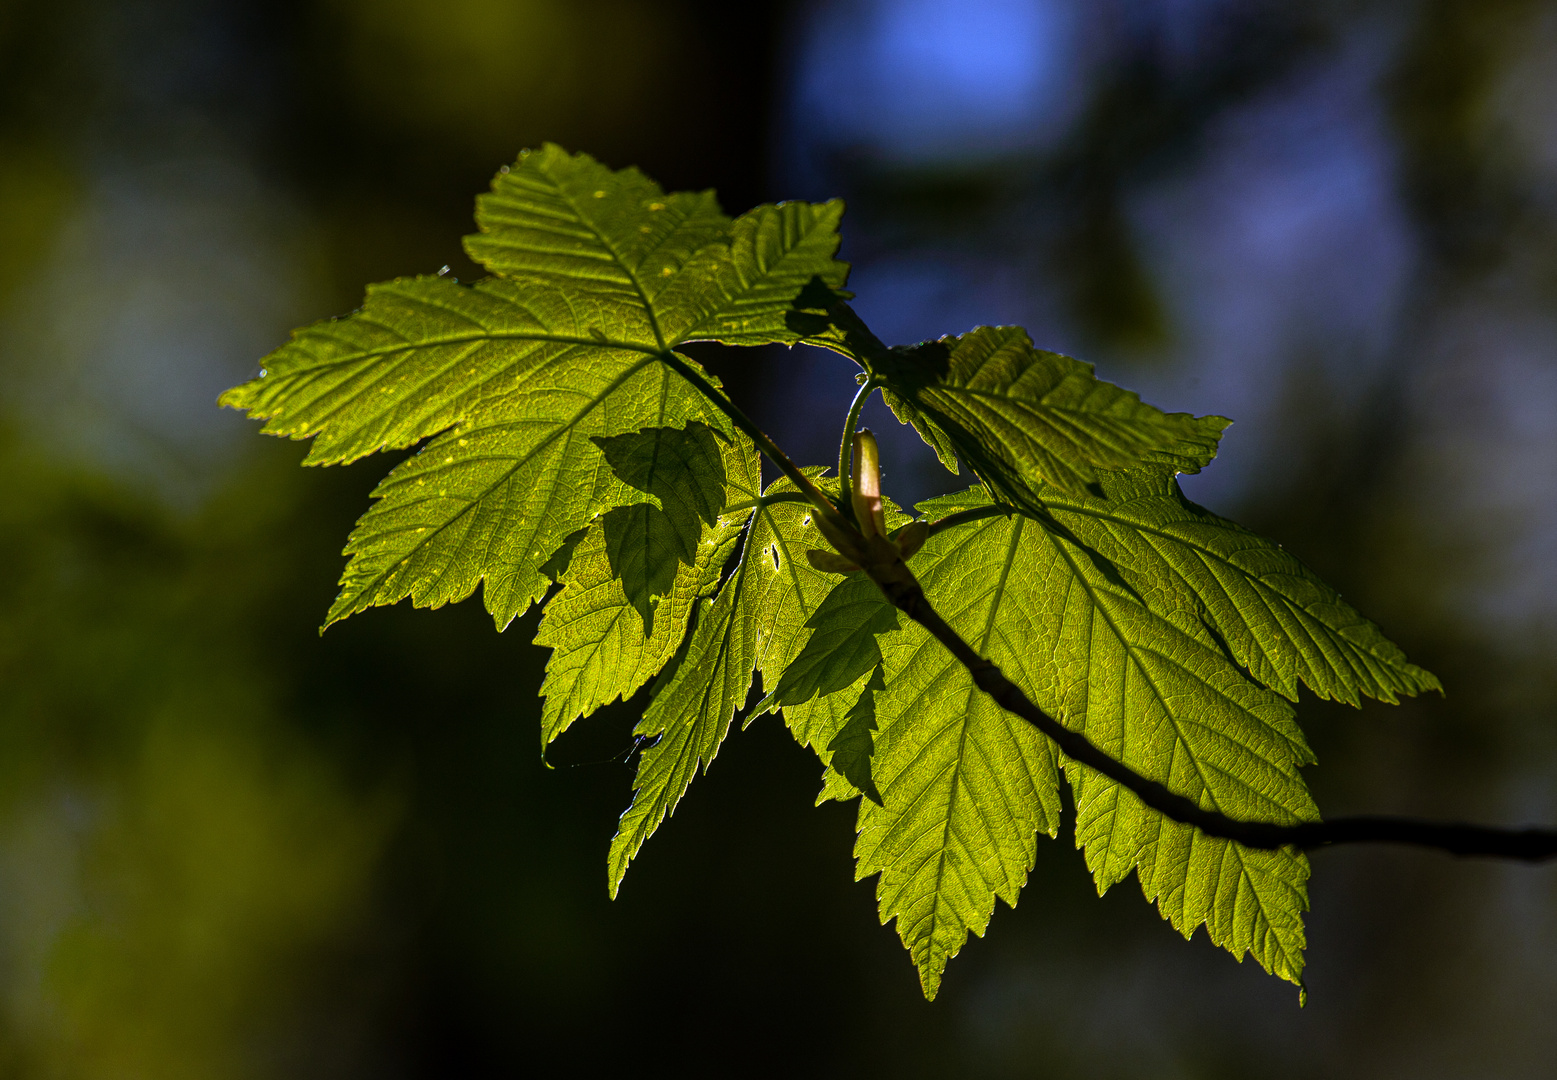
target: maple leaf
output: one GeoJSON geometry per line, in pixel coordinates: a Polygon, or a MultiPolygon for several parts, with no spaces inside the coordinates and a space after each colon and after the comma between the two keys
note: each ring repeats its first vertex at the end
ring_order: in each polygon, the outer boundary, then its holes
{"type": "MultiPolygon", "coordinates": [[[[1012,514],[979,489],[921,504],[921,512],[956,523],[934,534],[913,564],[935,608],[1045,710],[1142,775],[1233,818],[1290,824],[1318,818],[1297,768],[1313,759],[1286,701],[1300,680],[1321,694],[1356,703],[1359,693],[1389,701],[1439,686],[1290,553],[1185,501],[1168,466],[1101,475],[1102,496],[1043,489],[1043,514],[1012,514]]],[[[1051,748],[1019,719],[982,702],[968,674],[919,627],[884,637],[886,692],[877,696],[874,777],[886,805],[860,804],[860,874],[879,873],[882,918],[895,918],[930,994],[969,931],[983,933],[997,897],[1012,904],[1032,862],[1034,833],[1054,830],[1058,778],[1051,748]]],[[[1119,784],[1065,758],[1061,763],[1075,794],[1078,839],[1101,892],[1133,872],[1170,922],[1187,936],[1203,924],[1214,942],[1296,983],[1301,979],[1307,860],[1294,850],[1257,851],[1200,832],[1149,809],[1119,784]]]]}
{"type": "MultiPolygon", "coordinates": [[[[693,559],[683,560],[676,555],[664,560],[673,573],[673,583],[654,610],[654,620],[643,619],[610,552],[606,533],[612,514],[606,514],[586,530],[556,577],[562,588],[547,602],[534,643],[552,649],[543,684],[542,746],[549,744],[579,718],[612,701],[630,697],[670,661],[684,638],[695,603],[716,589],[750,512],[738,511],[725,518],[716,512],[710,529],[700,531],[693,559]]],[[[718,475],[723,496],[720,507],[754,499],[758,493],[758,465],[750,442],[725,443],[718,475]]]]}
{"type": "Polygon", "coordinates": [[[812,509],[802,501],[775,501],[775,496],[794,495],[795,487],[787,478],[769,486],[758,506],[746,512],[741,556],[715,599],[704,602],[683,658],[668,681],[657,692],[634,733],[659,738],[642,756],[634,783],[634,801],[623,815],[607,859],[610,891],[614,896],[630,861],[683,795],[699,769],[711,765],[737,711],[746,703],[756,674],[776,684],[802,648],[802,629],[838,580],[811,567],[803,552],[824,543],[812,520],[812,509]]]}
{"type": "MultiPolygon", "coordinates": [[[[833,259],[842,204],[762,206],[730,222],[708,194],[668,196],[634,169],[613,172],[590,158],[549,147],[523,155],[477,203],[481,232],[467,241],[471,255],[499,275],[468,286],[438,277],[409,278],[372,286],[359,313],[307,327],[265,360],[262,376],[224,394],[221,402],[267,420],[266,433],[313,440],[307,463],[331,464],[432,439],[384,480],[347,544],[350,560],[326,625],[366,608],[410,597],[417,606],[436,606],[468,596],[482,583],[484,601],[500,629],[542,597],[551,582],[540,569],[565,540],[602,511],[649,502],[650,495],[617,477],[594,439],[699,423],[732,438],[728,417],[677,370],[698,368],[673,350],[689,340],[714,339],[748,344],[798,340],[784,320],[808,285],[841,288],[847,267],[833,259]]],[[[617,523],[618,556],[666,541],[667,532],[644,511],[617,523]]],[[[647,604],[660,577],[639,598],[647,604]]]]}
{"type": "Polygon", "coordinates": [[[1083,493],[1096,483],[1101,472],[1136,465],[1152,453],[1207,441],[1207,418],[1159,411],[1132,392],[1096,378],[1091,365],[1061,354],[1036,349],[1022,327],[981,327],[954,337],[884,350],[837,326],[805,339],[852,357],[882,386],[883,396],[900,421],[911,424],[953,474],[959,458],[1002,500],[1023,509],[1038,509],[1041,488],[1047,485],[1083,493]]]}

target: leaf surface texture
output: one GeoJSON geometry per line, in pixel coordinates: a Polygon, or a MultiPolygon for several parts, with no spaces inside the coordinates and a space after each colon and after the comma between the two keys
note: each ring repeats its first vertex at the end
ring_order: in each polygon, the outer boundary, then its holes
{"type": "MultiPolygon", "coordinates": [[[[463,599],[482,584],[485,603],[500,628],[543,596],[550,582],[540,568],[565,540],[602,512],[649,501],[652,496],[615,475],[595,441],[656,428],[685,430],[693,421],[729,438],[730,422],[664,361],[676,345],[707,337],[746,344],[798,340],[788,323],[808,286],[825,294],[842,285],[847,267],[833,259],[841,204],[762,206],[731,222],[708,193],[667,195],[635,170],[611,171],[588,157],[550,146],[524,155],[477,204],[481,232],[467,241],[471,255],[499,276],[468,286],[433,276],[373,285],[360,312],[303,329],[266,360],[262,376],[223,395],[223,402],[265,419],[267,433],[314,440],[307,462],[322,465],[433,440],[387,476],[348,542],[349,562],[327,622],[408,597],[421,607],[463,599]]],[[[656,566],[658,552],[675,533],[645,511],[632,511],[612,530],[620,563],[637,565],[635,593],[643,613],[671,577],[656,566]]]]}

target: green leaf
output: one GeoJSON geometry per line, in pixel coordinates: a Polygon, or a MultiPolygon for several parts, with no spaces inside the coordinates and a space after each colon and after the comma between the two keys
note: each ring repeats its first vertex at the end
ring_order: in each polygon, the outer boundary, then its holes
{"type": "Polygon", "coordinates": [[[565,538],[562,544],[539,568],[540,573],[554,583],[558,582],[571,564],[574,551],[589,531],[588,526],[575,531],[565,538]]]}
{"type": "Polygon", "coordinates": [[[877,636],[898,627],[898,612],[864,573],[849,574],[830,592],[804,626],[813,631],[798,655],[785,669],[770,699],[775,706],[795,705],[848,688],[861,677],[880,667],[881,657],[877,636]]]}
{"type": "Polygon", "coordinates": [[[656,497],[659,506],[642,504],[614,508],[604,518],[606,545],[613,573],[621,579],[626,596],[643,619],[646,634],[651,632],[654,606],[676,577],[677,562],[693,564],[704,523],[713,525],[725,503],[725,473],[718,440],[713,429],[694,420],[683,429],[660,427],[608,438],[594,437],[616,476],[630,487],[656,497]]]}
{"type": "Polygon", "coordinates": [[[551,145],[522,154],[516,167],[498,175],[489,194],[478,198],[476,219],[481,231],[465,241],[470,257],[498,275],[538,283],[622,314],[619,328],[602,327],[608,334],[624,331],[635,341],[667,349],[689,340],[712,339],[740,345],[795,342],[801,336],[786,321],[799,310],[821,310],[795,302],[814,280],[824,301],[845,283],[848,267],[834,259],[843,205],[839,200],[820,205],[797,202],[758,207],[732,222],[720,212],[712,192],[666,194],[634,168],[613,172],[590,157],[551,145]]]}
{"type": "MultiPolygon", "coordinates": [[[[1248,680],[1189,609],[1151,608],[1107,559],[1071,533],[1025,517],[990,516],[937,533],[920,555],[927,592],[938,609],[952,602],[938,586],[980,573],[969,560],[1006,551],[1015,581],[1034,583],[1019,603],[1027,622],[1020,627],[1028,654],[1046,659],[1037,670],[997,663],[1045,710],[1139,773],[1228,816],[1287,824],[1318,818],[1297,768],[1313,759],[1285,701],[1248,680]]],[[[1185,936],[1204,923],[1213,942],[1240,956],[1249,951],[1266,969],[1297,983],[1301,977],[1307,862],[1297,851],[1260,852],[1206,836],[1146,808],[1126,789],[1067,759],[1063,764],[1077,803],[1077,836],[1101,892],[1135,870],[1148,897],[1185,936]]],[[[898,798],[881,746],[895,731],[893,652],[886,648],[888,696],[877,707],[885,738],[878,741],[876,776],[890,811],[898,798]]],[[[936,516],[989,501],[976,491],[920,506],[936,516]]],[[[937,894],[919,888],[896,906],[909,912],[929,907],[937,894]]],[[[933,937],[913,938],[933,963],[933,937]]],[[[948,911],[961,916],[955,891],[948,911]]],[[[863,806],[862,826],[872,808],[863,806]]]]}
{"type": "Polygon", "coordinates": [[[802,331],[796,327],[797,316],[820,316],[841,294],[849,266],[832,258],[839,244],[838,229],[844,209],[841,199],[818,205],[795,201],[755,208],[734,221],[728,257],[706,253],[688,269],[707,278],[688,276],[666,292],[666,302],[686,307],[687,317],[668,323],[681,340],[715,340],[729,345],[752,346],[773,343],[793,344],[801,339],[802,331]]]}
{"type": "Polygon", "coordinates": [[[267,358],[261,377],[225,393],[222,402],[267,420],[266,433],[314,440],[307,462],[329,464],[433,439],[386,478],[348,543],[349,563],[326,625],[371,606],[409,598],[420,607],[461,600],[483,584],[485,604],[500,628],[545,594],[549,577],[540,569],[567,538],[603,511],[647,500],[611,473],[591,439],[700,422],[728,437],[729,421],[665,363],[669,351],[686,340],[711,337],[748,344],[799,340],[786,323],[803,291],[826,293],[842,285],[848,267],[833,259],[841,204],[760,207],[731,224],[707,194],[667,196],[633,169],[613,173],[589,158],[551,147],[522,157],[477,205],[483,233],[469,240],[472,255],[503,276],[467,286],[439,278],[404,279],[371,287],[361,312],[314,325],[267,358]]]}
{"type": "MultiPolygon", "coordinates": [[[[815,805],[831,800],[846,801],[860,796],[863,792],[832,766],[833,744],[852,718],[855,708],[861,704],[867,690],[880,668],[859,676],[855,683],[845,689],[782,708],[784,722],[798,743],[813,750],[823,764],[823,784],[815,805]]],[[[745,722],[749,724],[763,713],[779,707],[766,698],[745,722]]],[[[874,697],[868,706],[874,731],[874,697]]],[[[872,755],[874,751],[874,735],[872,741],[872,755]]]]}
{"type": "MultiPolygon", "coordinates": [[[[785,667],[776,687],[754,710],[752,719],[782,706],[785,722],[798,742],[815,750],[826,768],[821,801],[851,798],[862,793],[879,803],[881,798],[870,778],[875,725],[874,692],[880,689],[881,654],[877,637],[898,627],[898,614],[871,580],[862,573],[852,573],[837,583],[805,625],[812,631],[798,655],[785,667]]],[[[885,508],[895,519],[903,516],[893,507],[885,508]]]]}
{"type": "MultiPolygon", "coordinates": [[[[713,601],[703,603],[684,658],[669,681],[659,689],[635,733],[660,738],[642,754],[634,784],[634,801],[623,815],[608,857],[608,887],[614,897],[628,866],[646,840],[675,807],[698,771],[712,762],[736,712],[746,703],[756,672],[775,682],[800,650],[803,628],[837,580],[810,567],[803,551],[826,544],[812,523],[808,503],[765,502],[750,513],[739,562],[713,601]]],[[[764,493],[764,499],[796,491],[788,480],[779,480],[764,493]]]]}
{"type": "Polygon", "coordinates": [[[265,358],[262,376],[224,393],[220,402],[267,420],[264,433],[313,440],[306,464],[333,464],[351,461],[379,450],[406,447],[458,425],[496,417],[549,413],[551,401],[535,401],[536,392],[570,393],[575,404],[589,404],[590,390],[656,364],[654,343],[633,337],[620,322],[626,310],[571,303],[567,295],[491,278],[469,287],[440,277],[416,277],[369,286],[363,308],[350,316],[319,322],[294,333],[293,340],[265,358]],[[607,327],[620,332],[615,346],[599,341],[607,327]]]}
{"type": "Polygon", "coordinates": [[[611,509],[602,521],[606,549],[612,576],[619,579],[628,602],[641,617],[645,634],[652,634],[654,608],[673,583],[682,560],[684,540],[668,515],[653,505],[639,504],[611,509]]]}
{"type": "MultiPolygon", "coordinates": [[[[534,643],[552,649],[543,685],[542,746],[546,746],[577,719],[614,700],[631,696],[671,659],[683,639],[696,602],[714,590],[746,522],[749,512],[738,512],[721,519],[703,535],[692,566],[670,559],[675,581],[656,610],[652,627],[635,615],[635,608],[611,563],[604,517],[583,533],[565,570],[560,574],[561,590],[548,601],[534,643]]],[[[729,463],[726,497],[731,504],[755,498],[758,487],[758,464],[750,441],[742,440],[723,449],[729,463]]]]}
{"type": "MultiPolygon", "coordinates": [[[[979,618],[958,611],[971,584],[1001,580],[1015,611],[990,612],[986,624],[1022,644],[980,647],[1039,705],[1136,771],[1231,817],[1288,824],[1318,818],[1297,768],[1313,759],[1287,705],[1249,677],[1294,699],[1300,680],[1322,695],[1353,703],[1362,693],[1389,701],[1439,685],[1301,564],[1279,547],[1184,500],[1172,472],[1195,463],[1191,444],[1153,468],[1101,474],[1103,496],[1079,496],[1049,488],[1041,491],[1046,513],[1011,517],[979,489],[919,506],[931,518],[960,513],[972,519],[934,535],[913,563],[934,606],[978,648],[979,618]]],[[[957,815],[962,777],[990,782],[985,765],[1002,757],[982,751],[974,714],[962,710],[945,678],[962,678],[916,627],[886,638],[887,694],[878,696],[876,775],[886,807],[861,806],[860,872],[881,872],[882,919],[895,916],[930,994],[968,931],[983,932],[996,895],[1013,903],[1032,830],[1006,799],[970,798],[979,815],[957,815]],[[992,857],[980,868],[964,837],[969,831],[992,857]]],[[[1208,836],[1148,809],[1127,789],[1067,759],[1063,764],[1077,802],[1077,837],[1101,891],[1136,871],[1147,896],[1186,937],[1203,924],[1214,942],[1296,983],[1301,980],[1307,861],[1300,853],[1255,851],[1208,836]]],[[[1026,762],[994,767],[1019,783],[1033,771],[1026,762]]]]}
{"type": "Polygon", "coordinates": [[[953,450],[999,498],[1021,509],[1038,509],[1044,483],[1080,493],[1097,482],[1100,471],[1130,467],[1148,455],[1191,443],[1213,447],[1224,420],[1165,413],[1140,401],[1137,395],[1094,377],[1092,366],[1063,355],[1034,348],[1025,331],[1016,327],[980,327],[962,335],[895,349],[869,359],[872,371],[885,382],[887,400],[902,422],[911,423],[946,463],[953,450]]]}
{"type": "MultiPolygon", "coordinates": [[[[896,918],[898,932],[918,968],[926,996],[934,998],[946,962],[958,952],[969,931],[984,933],[997,896],[1012,905],[1034,861],[1036,832],[1056,833],[1060,812],[1056,753],[1048,740],[976,688],[966,668],[915,623],[882,637],[885,690],[873,696],[877,722],[872,772],[885,806],[861,802],[856,848],[858,877],[880,873],[877,892],[882,922],[896,918]]],[[[1041,553],[1029,536],[1040,531],[1032,522],[1018,518],[984,520],[933,535],[911,562],[936,610],[976,649],[1031,694],[1048,685],[1053,677],[1036,618],[1050,583],[1041,572],[1041,553]]]]}
{"type": "Polygon", "coordinates": [[[1224,646],[1255,680],[1295,702],[1300,681],[1320,696],[1357,705],[1363,695],[1396,704],[1399,696],[1442,690],[1437,677],[1407,660],[1403,652],[1300,561],[1274,543],[1187,500],[1172,475],[1162,468],[1103,474],[1103,498],[1046,492],[1047,513],[1076,539],[1115,566],[1152,609],[1164,613],[1181,612],[1196,616],[1205,629],[1189,631],[1209,645],[1224,646]]]}
{"type": "Polygon", "coordinates": [[[667,194],[635,168],[614,171],[584,154],[570,154],[551,143],[539,150],[522,152],[515,168],[502,170],[493,180],[491,192],[477,198],[476,221],[480,232],[466,238],[465,248],[472,259],[497,275],[540,282],[567,295],[607,299],[612,309],[631,314],[630,330],[635,340],[654,343],[662,339],[655,303],[692,258],[706,248],[728,246],[732,222],[721,210],[712,191],[667,194]]]}
{"type": "Polygon", "coordinates": [[[877,666],[871,669],[864,689],[856,702],[846,713],[845,722],[828,744],[827,749],[831,756],[829,762],[831,771],[840,776],[852,787],[878,805],[884,803],[873,779],[874,733],[877,729],[875,705],[875,694],[884,689],[881,668],[877,666]]]}
{"type": "Polygon", "coordinates": [[[595,439],[617,477],[635,489],[654,495],[681,537],[685,537],[683,561],[691,562],[702,523],[713,526],[725,504],[725,472],[719,439],[709,426],[695,421],[682,428],[652,428],[632,434],[595,439]]]}

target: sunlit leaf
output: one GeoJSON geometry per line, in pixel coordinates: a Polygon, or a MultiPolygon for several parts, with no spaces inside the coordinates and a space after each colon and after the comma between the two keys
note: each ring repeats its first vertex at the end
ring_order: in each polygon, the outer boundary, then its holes
{"type": "Polygon", "coordinates": [[[614,508],[604,515],[602,523],[607,555],[612,575],[619,580],[629,604],[638,612],[647,634],[652,633],[654,610],[660,597],[670,589],[684,553],[685,538],[676,528],[671,518],[657,507],[645,503],[614,508]]]}
{"type": "Polygon", "coordinates": [[[855,356],[883,383],[885,398],[903,423],[911,423],[949,468],[955,471],[954,457],[968,465],[999,499],[1022,509],[1038,509],[1041,487],[1049,485],[1080,493],[1096,484],[1100,472],[1136,465],[1149,455],[1189,443],[1214,445],[1225,420],[1163,412],[1141,401],[1136,394],[1096,378],[1090,365],[1060,354],[1034,348],[1025,331],[1018,327],[980,327],[961,335],[875,353],[860,351],[845,333],[809,339],[855,356]]]}
{"type": "MultiPolygon", "coordinates": [[[[361,312],[304,329],[267,359],[262,377],[227,392],[222,402],[265,419],[267,433],[315,440],[307,461],[323,465],[434,439],[384,480],[347,546],[351,559],[327,621],[408,597],[421,607],[463,599],[483,584],[486,604],[500,628],[539,599],[549,585],[540,568],[566,539],[604,510],[645,502],[650,496],[616,478],[592,440],[700,422],[728,437],[730,422],[665,362],[672,348],[694,338],[725,338],[745,344],[798,340],[785,319],[807,286],[841,287],[847,267],[833,259],[841,205],[761,207],[731,223],[707,194],[668,196],[634,170],[612,172],[590,158],[547,146],[501,175],[477,207],[481,233],[469,241],[471,253],[502,276],[466,286],[441,278],[405,279],[371,287],[361,312]]],[[[637,588],[646,606],[664,582],[646,573],[637,588]]],[[[641,543],[662,534],[638,511],[641,543]]]]}
{"type": "MultiPolygon", "coordinates": [[[[632,804],[623,816],[608,859],[608,882],[614,896],[628,865],[646,840],[674,808],[698,771],[712,762],[737,710],[746,703],[756,673],[775,682],[801,649],[802,629],[838,580],[811,568],[803,552],[824,543],[804,502],[777,502],[764,504],[749,514],[740,560],[714,600],[703,603],[685,655],[672,678],[658,690],[635,733],[659,738],[640,758],[632,804]]],[[[768,489],[766,496],[795,490],[788,480],[780,480],[768,489]]]]}
{"type": "Polygon", "coordinates": [[[1394,703],[1401,696],[1442,689],[1435,675],[1407,661],[1402,651],[1303,564],[1279,546],[1188,501],[1168,471],[1158,468],[1103,475],[1103,498],[1052,492],[1044,496],[1048,513],[1087,546],[1114,564],[1155,610],[1193,612],[1215,636],[1197,635],[1210,644],[1223,643],[1255,680],[1296,701],[1299,681],[1321,696],[1357,705],[1363,695],[1394,703]]]}
{"type": "MultiPolygon", "coordinates": [[[[669,662],[684,637],[695,603],[718,587],[721,574],[746,523],[747,512],[735,512],[705,532],[692,565],[670,558],[675,582],[655,608],[652,626],[645,623],[610,561],[606,531],[609,513],[583,533],[560,577],[562,589],[548,601],[534,643],[552,649],[543,685],[542,746],[548,744],[577,719],[614,700],[631,696],[669,662]]],[[[758,487],[756,458],[749,442],[742,441],[723,450],[729,462],[726,498],[731,505],[756,496],[758,487]]]]}
{"type": "MultiPolygon", "coordinates": [[[[927,996],[934,996],[947,961],[958,952],[970,931],[983,934],[997,897],[1014,904],[1035,856],[1035,836],[1040,831],[1053,835],[1059,823],[1058,769],[1054,747],[1030,725],[1002,709],[975,687],[967,670],[917,624],[906,625],[882,638],[885,689],[873,696],[877,726],[871,772],[885,806],[862,800],[856,849],[859,877],[880,873],[877,891],[882,922],[893,920],[918,969],[927,996]]],[[[1054,585],[1042,574],[1042,549],[1031,541],[1038,527],[1025,519],[990,518],[932,536],[912,563],[937,611],[976,649],[1031,694],[1047,687],[1054,679],[1038,622],[1045,591],[1054,585]]]]}
{"type": "MultiPolygon", "coordinates": [[[[971,559],[1005,557],[1008,581],[1031,590],[1020,602],[1027,655],[1045,658],[1041,666],[1001,667],[1042,707],[1134,770],[1229,816],[1288,824],[1318,817],[1297,769],[1312,758],[1285,701],[1245,677],[1186,610],[1152,610],[1102,556],[1076,537],[1024,517],[990,516],[937,534],[920,554],[927,591],[938,607],[954,602],[942,583],[979,575],[971,559]]],[[[1066,761],[1077,804],[1077,836],[1101,890],[1137,871],[1147,896],[1186,935],[1204,923],[1213,941],[1240,955],[1250,951],[1265,968],[1296,982],[1301,974],[1307,864],[1301,853],[1252,851],[1163,818],[1114,782],[1066,761]]],[[[955,876],[956,888],[902,887],[889,893],[903,858],[892,845],[866,846],[870,820],[886,814],[862,804],[862,871],[883,868],[883,914],[912,919],[906,941],[922,950],[921,971],[933,977],[937,958],[960,943],[959,923],[981,932],[995,895],[1014,901],[1013,876],[1004,884],[974,877],[987,901],[982,909],[970,904],[965,873],[955,876]],[[942,949],[924,924],[941,931],[943,910],[952,916],[942,949]],[[882,859],[882,846],[898,858],[882,859]]],[[[888,693],[878,703],[879,740],[875,773],[889,811],[922,812],[928,800],[905,801],[887,747],[904,723],[909,731],[927,726],[914,718],[934,711],[934,698],[921,696],[899,712],[894,680],[897,647],[886,652],[888,693]]],[[[920,507],[934,515],[988,501],[977,491],[920,507]]],[[[906,777],[910,797],[924,787],[918,762],[906,777]]],[[[945,796],[948,836],[959,835],[954,802],[945,796]]],[[[1006,839],[1011,866],[1030,851],[1017,845],[1006,839]]],[[[960,847],[948,844],[947,859],[963,856],[960,847]]],[[[962,754],[982,764],[990,755],[962,754]]]]}
{"type": "Polygon", "coordinates": [[[874,583],[861,572],[844,577],[805,624],[812,632],[799,654],[789,663],[771,697],[774,706],[799,705],[819,695],[828,695],[847,688],[861,677],[878,668],[882,659],[876,637],[898,626],[898,614],[874,583]]]}
{"type": "Polygon", "coordinates": [[[758,207],[732,222],[721,212],[712,192],[667,194],[635,169],[612,171],[584,154],[571,154],[551,144],[522,154],[516,167],[497,176],[491,192],[478,198],[476,219],[481,231],[465,241],[470,257],[499,275],[536,284],[623,312],[617,327],[600,329],[664,349],[689,340],[710,339],[743,345],[796,341],[801,336],[787,325],[807,284],[818,282],[824,299],[843,285],[848,267],[834,259],[843,205],[838,201],[817,205],[798,202],[758,207]]]}
{"type": "Polygon", "coordinates": [[[639,432],[595,440],[617,477],[630,486],[655,497],[683,540],[684,560],[690,562],[701,523],[713,526],[725,504],[725,472],[719,439],[709,426],[695,421],[682,428],[652,428],[639,432]]]}
{"type": "Polygon", "coordinates": [[[827,746],[830,769],[876,804],[882,804],[882,798],[873,779],[874,735],[877,729],[875,713],[875,695],[884,688],[880,666],[871,669],[863,692],[845,715],[845,722],[827,746]]]}

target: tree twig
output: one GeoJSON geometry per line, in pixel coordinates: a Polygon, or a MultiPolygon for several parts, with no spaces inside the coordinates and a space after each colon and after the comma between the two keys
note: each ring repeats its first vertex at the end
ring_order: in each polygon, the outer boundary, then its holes
{"type": "Polygon", "coordinates": [[[976,685],[1007,711],[1030,723],[1072,758],[1124,786],[1154,810],[1212,836],[1233,840],[1250,848],[1271,850],[1289,846],[1306,850],[1346,843],[1397,843],[1431,848],[1462,856],[1475,855],[1534,862],[1557,858],[1557,830],[1533,828],[1515,829],[1382,816],[1359,816],[1287,825],[1234,819],[1197,803],[1140,774],[1100,749],[1083,735],[1064,726],[1033,703],[994,663],[981,656],[934,610],[917,579],[888,541],[874,536],[857,561],[894,606],[933,635],[970,672],[976,685]]]}
{"type": "MultiPolygon", "coordinates": [[[[1463,856],[1481,856],[1536,862],[1557,858],[1557,830],[1534,828],[1517,829],[1384,816],[1358,816],[1286,825],[1235,819],[1201,805],[1138,773],[1040,709],[990,661],[980,655],[934,609],[892,540],[875,534],[867,538],[759,427],[737,406],[672,351],[660,357],[722,411],[796,484],[803,498],[815,507],[814,523],[839,553],[860,566],[897,608],[928,631],[968,669],[976,685],[1005,710],[1025,720],[1058,745],[1065,754],[1127,788],[1152,809],[1212,836],[1233,840],[1249,848],[1271,850],[1290,846],[1307,850],[1347,843],[1393,843],[1425,847],[1463,856]]],[[[1005,507],[991,506],[961,511],[930,525],[931,533],[968,521],[1009,513],[1005,507]]],[[[861,404],[866,391],[862,389],[854,404],[861,404]]]]}

